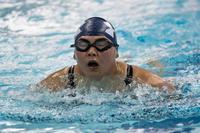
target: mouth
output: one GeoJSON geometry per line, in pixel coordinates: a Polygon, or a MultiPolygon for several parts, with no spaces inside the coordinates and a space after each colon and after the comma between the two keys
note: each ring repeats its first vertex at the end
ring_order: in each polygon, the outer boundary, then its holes
{"type": "Polygon", "coordinates": [[[89,61],[87,65],[89,66],[87,67],[95,68],[99,66],[99,65],[96,61],[92,60],[94,61],[89,61]]]}

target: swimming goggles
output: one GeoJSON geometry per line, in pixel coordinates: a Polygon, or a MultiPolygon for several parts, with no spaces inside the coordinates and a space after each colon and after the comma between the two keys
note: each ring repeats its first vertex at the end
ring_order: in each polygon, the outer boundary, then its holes
{"type": "Polygon", "coordinates": [[[103,52],[101,51],[105,51],[107,50],[113,46],[115,46],[115,45],[107,40],[102,38],[103,39],[99,39],[95,41],[95,42],[91,44],[88,40],[83,39],[79,39],[75,44],[71,45],[71,47],[75,47],[77,51],[85,52],[89,49],[91,48],[89,47],[95,47],[98,51],[103,52]]]}

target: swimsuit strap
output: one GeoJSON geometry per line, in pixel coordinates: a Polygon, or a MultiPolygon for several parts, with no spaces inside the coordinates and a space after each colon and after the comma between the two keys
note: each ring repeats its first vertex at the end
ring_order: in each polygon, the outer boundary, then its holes
{"type": "MultiPolygon", "coordinates": [[[[74,87],[75,89],[76,84],[75,86],[74,77],[74,70],[75,66],[74,65],[70,67],[69,66],[68,75],[68,81],[67,86],[73,89],[74,87]]],[[[127,73],[126,77],[124,81],[126,85],[130,84],[132,81],[133,73],[133,69],[131,65],[127,64],[127,73]]]]}
{"type": "Polygon", "coordinates": [[[126,85],[130,84],[132,81],[133,73],[133,69],[131,65],[127,64],[127,73],[126,77],[124,81],[126,85]]]}
{"type": "Polygon", "coordinates": [[[74,87],[75,89],[74,76],[74,70],[75,66],[74,65],[70,67],[69,66],[68,75],[68,81],[67,86],[68,86],[73,89],[74,87]]]}

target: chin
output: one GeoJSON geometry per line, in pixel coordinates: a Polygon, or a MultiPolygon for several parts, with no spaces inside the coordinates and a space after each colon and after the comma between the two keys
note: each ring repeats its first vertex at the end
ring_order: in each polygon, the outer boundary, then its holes
{"type": "Polygon", "coordinates": [[[89,78],[94,79],[99,79],[103,77],[101,72],[99,71],[91,70],[85,75],[89,78]]]}

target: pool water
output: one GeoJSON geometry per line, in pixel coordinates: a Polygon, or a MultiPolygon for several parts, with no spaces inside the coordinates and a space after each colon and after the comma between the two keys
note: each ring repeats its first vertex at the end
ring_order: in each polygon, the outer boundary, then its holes
{"type": "Polygon", "coordinates": [[[143,1],[131,0],[127,0],[123,1],[119,0],[112,1],[102,0],[87,0],[83,1],[73,0],[63,1],[65,0],[42,0],[38,1],[28,0],[0,0],[0,132],[63,132],[138,132],[150,133],[159,132],[175,133],[182,132],[191,132],[196,133],[200,132],[200,31],[200,0],[171,0],[161,1],[147,0],[143,1]],[[176,86],[176,90],[173,95],[166,92],[160,92],[155,89],[148,86],[139,86],[127,92],[106,93],[97,91],[95,87],[87,88],[89,91],[83,94],[69,90],[65,90],[53,93],[47,91],[37,90],[33,85],[51,73],[66,66],[69,66],[76,63],[73,57],[73,50],[69,47],[73,42],[73,38],[79,25],[86,19],[93,16],[100,16],[109,20],[114,26],[117,32],[119,46],[119,59],[145,68],[163,77],[164,79],[169,80],[176,86]],[[76,93],[75,98],[68,95],[72,93],[76,93]]]}

